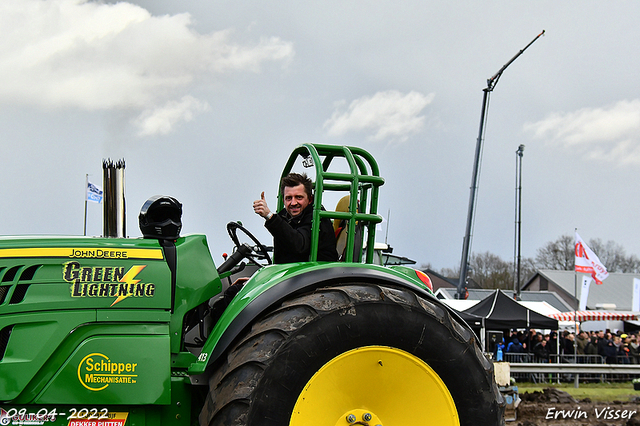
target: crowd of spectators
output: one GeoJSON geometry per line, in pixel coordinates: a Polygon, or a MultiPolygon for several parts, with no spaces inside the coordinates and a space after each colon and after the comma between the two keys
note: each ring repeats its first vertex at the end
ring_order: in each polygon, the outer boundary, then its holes
{"type": "MultiPolygon", "coordinates": [[[[614,333],[608,331],[580,331],[576,337],[574,333],[565,330],[559,335],[554,331],[548,334],[542,334],[533,329],[528,330],[513,330],[509,338],[499,345],[502,352],[508,354],[530,354],[525,357],[529,359],[533,357],[534,362],[555,362],[557,356],[563,362],[597,362],[603,361],[609,364],[640,364],[640,331],[626,333],[622,332],[614,333]]],[[[516,361],[519,356],[515,355],[506,357],[512,361],[516,361]]]]}

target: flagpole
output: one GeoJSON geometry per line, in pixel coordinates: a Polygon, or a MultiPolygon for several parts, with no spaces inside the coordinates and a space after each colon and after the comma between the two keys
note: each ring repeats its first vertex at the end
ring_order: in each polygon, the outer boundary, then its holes
{"type": "Polygon", "coordinates": [[[87,191],[88,189],[88,174],[86,174],[85,177],[85,182],[84,191],[85,195],[84,210],[84,231],[83,235],[86,236],[87,226],[87,213],[88,195],[87,191]]]}
{"type": "MultiPolygon", "coordinates": [[[[578,304],[580,303],[580,299],[578,298],[577,291],[577,271],[575,265],[575,252],[574,254],[574,293],[578,304]]],[[[576,339],[578,334],[577,315],[577,307],[575,307],[574,310],[574,323],[575,333],[575,337],[576,339]]],[[[577,241],[574,244],[574,253],[576,247],[577,241]]],[[[573,233],[577,234],[577,227],[573,230],[576,231],[573,233]]]]}

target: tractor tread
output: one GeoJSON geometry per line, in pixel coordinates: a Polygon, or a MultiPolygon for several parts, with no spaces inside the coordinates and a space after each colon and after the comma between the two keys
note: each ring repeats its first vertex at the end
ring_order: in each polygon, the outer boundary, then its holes
{"type": "MultiPolygon", "coordinates": [[[[474,334],[455,320],[444,307],[409,290],[388,285],[362,283],[348,284],[321,288],[311,293],[291,298],[256,321],[248,332],[231,347],[225,360],[210,378],[209,387],[210,391],[200,415],[200,426],[253,425],[249,419],[252,403],[257,397],[258,387],[287,386],[282,383],[270,383],[262,375],[273,364],[276,353],[285,345],[293,344],[298,333],[307,325],[328,315],[353,316],[358,315],[358,306],[369,304],[397,305],[407,311],[415,311],[428,316],[445,327],[453,340],[464,344],[460,353],[472,352],[475,359],[475,366],[463,366],[467,371],[482,370],[484,375],[485,388],[492,387],[491,397],[483,396],[488,401],[498,401],[493,414],[496,419],[501,416],[504,403],[493,381],[493,366],[484,356],[476,343],[474,334]]],[[[443,369],[451,368],[455,359],[459,354],[451,353],[451,359],[440,359],[441,355],[435,355],[426,361],[443,369]]],[[[422,333],[415,344],[421,346],[430,330],[423,326],[422,333]]],[[[315,338],[331,346],[331,338],[319,333],[315,338]]],[[[311,359],[315,353],[306,353],[311,359]]],[[[278,400],[269,404],[280,404],[278,400]]],[[[501,424],[497,419],[493,424],[501,424]]]]}

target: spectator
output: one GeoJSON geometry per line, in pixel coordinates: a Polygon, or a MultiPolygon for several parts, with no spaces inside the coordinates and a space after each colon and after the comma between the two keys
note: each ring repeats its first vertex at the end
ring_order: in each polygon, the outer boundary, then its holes
{"type": "Polygon", "coordinates": [[[582,355],[586,354],[585,349],[589,341],[587,335],[585,331],[580,331],[580,332],[576,338],[577,353],[578,355],[582,355]]]}
{"type": "Polygon", "coordinates": [[[631,335],[629,346],[631,362],[634,364],[640,364],[640,346],[637,339],[636,335],[631,335]]]}
{"type": "Polygon", "coordinates": [[[603,351],[606,364],[617,364],[617,349],[612,339],[604,338],[603,351]]]}
{"type": "MultiPolygon", "coordinates": [[[[598,338],[594,333],[594,335],[590,337],[588,342],[586,346],[585,347],[585,354],[588,355],[598,355],[598,338]]],[[[593,362],[593,360],[589,360],[588,362],[593,362]]]]}
{"type": "Polygon", "coordinates": [[[493,354],[493,358],[497,361],[503,361],[503,353],[505,352],[505,348],[504,339],[502,339],[497,343],[496,343],[493,354]]]}
{"type": "Polygon", "coordinates": [[[547,346],[547,340],[542,339],[534,346],[533,351],[534,354],[537,362],[549,363],[549,352],[547,346]]]}
{"type": "Polygon", "coordinates": [[[605,348],[607,345],[607,339],[605,338],[604,331],[598,331],[597,336],[597,343],[598,355],[603,356],[601,357],[606,357],[605,352],[605,348]]]}
{"type": "Polygon", "coordinates": [[[553,330],[550,335],[550,337],[547,343],[547,349],[550,355],[557,355],[558,349],[558,344],[557,333],[553,330]]]}
{"type": "Polygon", "coordinates": [[[575,337],[573,333],[567,333],[563,341],[564,343],[562,349],[564,354],[567,355],[573,355],[576,353],[575,350],[575,345],[574,343],[575,337]]]}
{"type": "Polygon", "coordinates": [[[631,364],[631,358],[629,345],[630,343],[630,339],[627,334],[623,334],[614,340],[614,344],[619,343],[617,344],[618,352],[618,363],[627,364],[631,364]]]}
{"type": "Polygon", "coordinates": [[[537,342],[537,334],[535,330],[536,329],[529,329],[527,332],[525,337],[528,344],[528,352],[533,352],[533,348],[537,342]]]}
{"type": "Polygon", "coordinates": [[[507,345],[506,351],[509,353],[523,353],[524,351],[524,347],[521,341],[516,337],[507,345]]]}

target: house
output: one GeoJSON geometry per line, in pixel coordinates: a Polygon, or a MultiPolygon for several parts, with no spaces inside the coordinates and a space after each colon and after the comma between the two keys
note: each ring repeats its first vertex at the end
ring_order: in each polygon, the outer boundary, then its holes
{"type": "MultiPolygon", "coordinates": [[[[640,274],[628,273],[610,273],[607,279],[603,281],[602,286],[591,282],[587,303],[587,310],[603,309],[621,311],[631,311],[632,307],[634,278],[640,278],[640,274]]],[[[577,274],[573,271],[547,270],[540,269],[522,287],[523,292],[527,291],[552,292],[558,295],[571,308],[566,311],[578,309],[583,274],[577,274]]]]}

